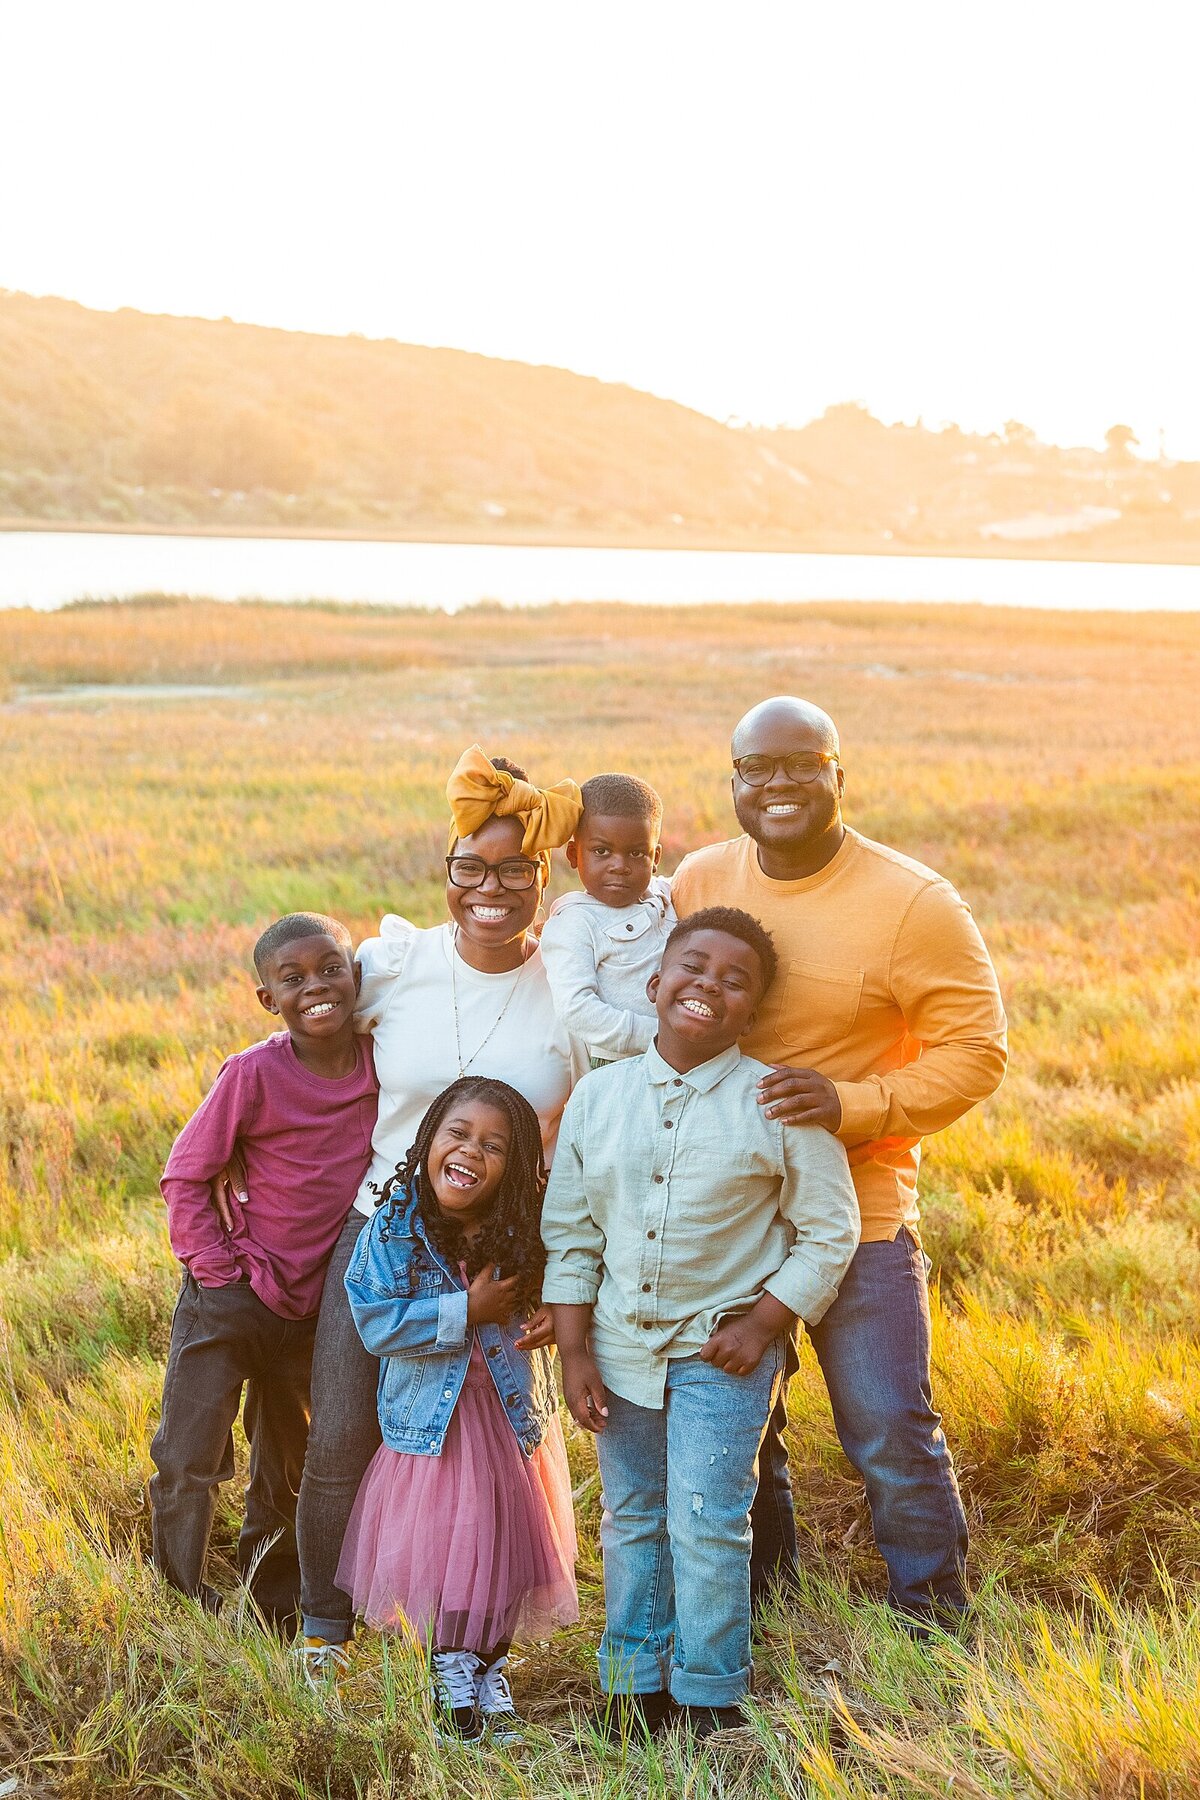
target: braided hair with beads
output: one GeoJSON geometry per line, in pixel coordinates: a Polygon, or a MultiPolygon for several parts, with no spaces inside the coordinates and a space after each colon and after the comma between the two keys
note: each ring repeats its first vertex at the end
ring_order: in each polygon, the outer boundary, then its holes
{"type": "Polygon", "coordinates": [[[520,1314],[533,1310],[539,1302],[546,1257],[539,1226],[547,1177],[538,1118],[530,1103],[507,1083],[491,1077],[466,1076],[453,1083],[433,1101],[420,1122],[413,1146],[386,1186],[380,1202],[390,1220],[406,1202],[407,1194],[415,1192],[418,1212],[430,1244],[453,1270],[465,1263],[469,1280],[491,1264],[497,1265],[503,1278],[517,1276],[516,1305],[520,1314]],[[504,1172],[481,1233],[472,1244],[460,1226],[439,1205],[428,1174],[427,1155],[441,1122],[454,1105],[476,1100],[504,1112],[510,1121],[511,1139],[504,1172]]]}

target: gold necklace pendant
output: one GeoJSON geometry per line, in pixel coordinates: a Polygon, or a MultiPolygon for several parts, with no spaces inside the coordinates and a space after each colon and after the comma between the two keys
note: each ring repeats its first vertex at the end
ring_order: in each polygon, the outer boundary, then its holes
{"type": "Polygon", "coordinates": [[[456,928],[451,944],[451,988],[458,1078],[462,1079],[471,1065],[481,1053],[503,1020],[523,975],[526,962],[524,958],[517,970],[515,979],[500,1011],[478,1046],[464,1062],[462,1051],[456,983],[456,967],[459,956],[457,949],[458,932],[456,928]]]}

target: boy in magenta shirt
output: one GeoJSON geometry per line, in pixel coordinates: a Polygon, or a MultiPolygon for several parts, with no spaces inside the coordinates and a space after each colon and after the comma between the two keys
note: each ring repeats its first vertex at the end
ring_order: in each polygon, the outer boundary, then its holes
{"type": "Polygon", "coordinates": [[[152,1443],[153,1562],[173,1585],[215,1609],[220,1599],[203,1578],[218,1485],[234,1473],[233,1426],[245,1387],[244,1427],[250,1443],[250,1476],[237,1562],[266,1618],[286,1630],[294,1626],[299,1588],[294,1523],[307,1436],[312,1346],[326,1265],[370,1161],[378,1091],[369,1038],[355,1033],[353,1016],[359,977],[345,926],[320,914],[292,914],[269,926],[254,948],[259,1000],[287,1029],[227,1059],[206,1099],[175,1142],[162,1179],[171,1243],[185,1271],[172,1325],[160,1426],[152,1443]],[[237,1152],[246,1167],[248,1198],[225,1231],[212,1200],[211,1184],[237,1152]]]}

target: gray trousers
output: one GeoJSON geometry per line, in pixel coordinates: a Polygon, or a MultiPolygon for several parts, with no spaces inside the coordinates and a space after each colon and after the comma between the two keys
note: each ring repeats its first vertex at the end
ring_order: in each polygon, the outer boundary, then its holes
{"type": "Polygon", "coordinates": [[[185,1272],[173,1318],[160,1423],[150,1449],[157,1472],[150,1482],[153,1561],[170,1583],[215,1609],[220,1599],[203,1579],[219,1484],[234,1476],[233,1426],[245,1391],[243,1422],[250,1445],[250,1475],[237,1551],[237,1565],[268,1621],[286,1631],[294,1628],[300,1585],[295,1529],[296,1506],[307,1436],[309,1379],[316,1320],[284,1320],[264,1305],[246,1281],[219,1288],[202,1288],[185,1272]]]}

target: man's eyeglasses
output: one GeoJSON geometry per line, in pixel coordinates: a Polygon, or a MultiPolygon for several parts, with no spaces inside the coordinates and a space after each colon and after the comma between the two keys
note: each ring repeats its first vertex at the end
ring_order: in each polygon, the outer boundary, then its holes
{"type": "Polygon", "coordinates": [[[818,778],[827,764],[840,762],[838,756],[832,753],[798,752],[782,758],[753,754],[733,759],[733,766],[740,779],[749,786],[764,787],[774,778],[777,771],[782,768],[788,780],[798,784],[809,784],[818,778]]]}
{"type": "Polygon", "coordinates": [[[485,881],[489,873],[495,873],[502,887],[510,891],[521,891],[531,889],[537,878],[539,863],[527,858],[510,858],[494,864],[474,856],[450,855],[445,858],[448,877],[452,885],[465,889],[479,888],[485,881]]]}

